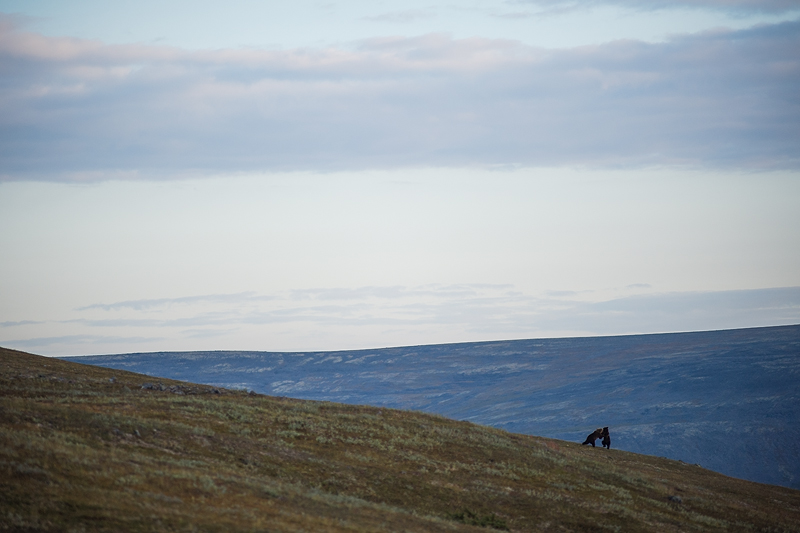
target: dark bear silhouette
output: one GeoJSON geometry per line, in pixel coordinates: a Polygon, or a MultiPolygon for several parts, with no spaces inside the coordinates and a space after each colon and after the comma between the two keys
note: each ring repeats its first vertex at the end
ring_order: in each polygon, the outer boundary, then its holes
{"type": "Polygon", "coordinates": [[[602,438],[603,434],[603,430],[601,428],[597,428],[592,434],[591,433],[581,445],[591,444],[595,448],[595,440],[602,438]]]}
{"type": "Polygon", "coordinates": [[[581,445],[591,444],[593,448],[596,447],[595,442],[598,439],[602,439],[602,443],[604,448],[610,449],[610,436],[608,427],[596,429],[592,434],[591,433],[581,445]]]}

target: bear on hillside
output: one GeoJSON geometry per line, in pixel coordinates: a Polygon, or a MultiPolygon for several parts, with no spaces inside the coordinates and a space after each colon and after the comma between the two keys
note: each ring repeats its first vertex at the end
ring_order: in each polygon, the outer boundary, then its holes
{"type": "Polygon", "coordinates": [[[590,434],[582,444],[582,445],[591,444],[595,448],[595,441],[603,437],[603,429],[599,428],[594,431],[594,432],[590,434]]]}
{"type": "Polygon", "coordinates": [[[601,435],[602,437],[602,444],[604,448],[610,449],[611,440],[608,427],[604,427],[601,435]]]}

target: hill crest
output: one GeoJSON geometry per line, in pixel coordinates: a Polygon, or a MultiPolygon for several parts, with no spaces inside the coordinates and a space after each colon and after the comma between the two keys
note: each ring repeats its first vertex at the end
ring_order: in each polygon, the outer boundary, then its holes
{"type": "Polygon", "coordinates": [[[176,352],[93,356],[71,360],[231,388],[243,388],[265,394],[424,411],[522,433],[581,442],[593,428],[611,426],[613,447],[644,454],[664,456],[748,480],[800,488],[800,325],[767,328],[609,337],[519,340],[404,347],[353,351],[284,353],[268,352],[176,352]]]}
{"type": "Polygon", "coordinates": [[[6,530],[55,531],[89,528],[95,531],[151,531],[155,529],[221,531],[481,531],[478,525],[521,531],[732,531],[800,531],[800,491],[734,479],[698,467],[660,458],[513,433],[424,413],[273,397],[182,382],[40,357],[0,348],[0,516],[6,530]]]}

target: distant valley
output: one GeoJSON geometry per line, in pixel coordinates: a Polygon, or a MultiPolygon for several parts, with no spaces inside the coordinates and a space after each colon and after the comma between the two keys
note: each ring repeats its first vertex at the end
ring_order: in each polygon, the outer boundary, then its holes
{"type": "Polygon", "coordinates": [[[192,382],[250,390],[270,395],[417,410],[521,433],[580,442],[596,427],[610,426],[613,448],[675,459],[748,480],[800,489],[800,325],[722,331],[585,338],[518,340],[346,351],[289,353],[216,351],[143,353],[65,358],[73,361],[192,382]]]}

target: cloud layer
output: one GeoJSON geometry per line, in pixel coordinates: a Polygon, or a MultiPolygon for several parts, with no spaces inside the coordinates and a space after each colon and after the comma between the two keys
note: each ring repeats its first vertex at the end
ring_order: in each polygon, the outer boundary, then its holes
{"type": "Polygon", "coordinates": [[[800,287],[713,292],[637,293],[627,290],[624,297],[591,301],[592,294],[564,294],[526,295],[507,285],[468,284],[409,287],[401,286],[303,290],[262,296],[252,293],[207,295],[169,299],[90,304],[76,311],[73,318],[50,325],[58,334],[25,337],[23,333],[37,330],[26,328],[24,322],[0,324],[1,345],[54,355],[125,352],[135,342],[138,350],[221,349],[284,350],[291,345],[293,350],[367,348],[463,341],[705,330],[792,324],[800,322],[800,287]]]}
{"type": "Polygon", "coordinates": [[[768,12],[781,12],[792,11],[800,9],[800,3],[796,0],[512,0],[511,3],[536,5],[546,7],[569,8],[583,8],[600,5],[615,5],[633,9],[673,9],[681,7],[713,9],[745,12],[749,11],[768,12]]]}
{"type": "Polygon", "coordinates": [[[0,27],[0,174],[3,179],[80,179],[225,171],[370,169],[403,166],[522,165],[590,165],[599,166],[677,164],[708,167],[797,168],[800,131],[800,56],[800,22],[757,27],[746,31],[719,31],[679,36],[660,44],[625,41],[565,50],[534,49],[515,42],[475,38],[456,40],[444,35],[371,39],[343,48],[272,51],[241,49],[190,52],[174,48],[143,45],[108,45],[94,41],[50,37],[19,31],[7,18],[0,27]]]}

